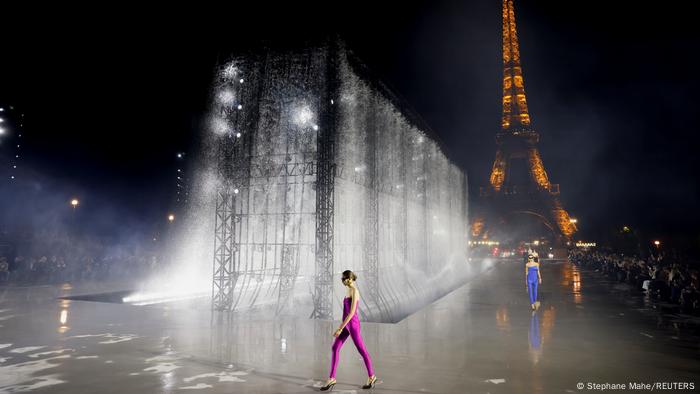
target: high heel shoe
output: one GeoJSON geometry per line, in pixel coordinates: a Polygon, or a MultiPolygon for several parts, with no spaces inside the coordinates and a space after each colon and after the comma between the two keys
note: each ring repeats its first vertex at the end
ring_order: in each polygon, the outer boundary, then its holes
{"type": "Polygon", "coordinates": [[[333,379],[333,381],[327,385],[320,388],[321,392],[322,391],[332,390],[333,386],[337,383],[335,379],[333,379]]]}
{"type": "Polygon", "coordinates": [[[369,384],[366,384],[361,387],[364,389],[369,389],[373,388],[377,380],[377,377],[373,375],[374,376],[370,379],[369,384]]]}

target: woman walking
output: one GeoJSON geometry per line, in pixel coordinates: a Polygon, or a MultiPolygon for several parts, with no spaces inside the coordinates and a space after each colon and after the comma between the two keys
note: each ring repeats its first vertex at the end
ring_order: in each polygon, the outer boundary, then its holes
{"type": "Polygon", "coordinates": [[[340,350],[349,335],[363,359],[368,373],[368,378],[367,383],[361,388],[366,389],[370,389],[374,386],[377,379],[373,371],[370,357],[364,345],[360,332],[360,321],[357,312],[357,308],[359,301],[359,291],[355,286],[355,282],[357,277],[351,270],[347,270],[342,273],[342,282],[347,288],[347,292],[348,296],[343,299],[343,321],[339,328],[333,334],[336,338],[332,346],[332,356],[330,376],[325,386],[321,387],[321,391],[325,391],[333,388],[336,383],[335,375],[339,359],[340,350]]]}
{"type": "Polygon", "coordinates": [[[538,263],[533,255],[529,255],[525,268],[526,284],[529,296],[531,307],[533,311],[538,309],[540,304],[537,297],[538,284],[542,283],[539,267],[539,263],[538,263]]]}

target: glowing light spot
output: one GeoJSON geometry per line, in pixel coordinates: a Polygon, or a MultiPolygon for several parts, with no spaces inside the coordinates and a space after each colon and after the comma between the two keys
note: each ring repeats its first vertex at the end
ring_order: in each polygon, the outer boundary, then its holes
{"type": "Polygon", "coordinates": [[[301,107],[296,113],[294,117],[294,121],[299,125],[305,125],[309,123],[312,119],[313,118],[313,114],[309,108],[307,107],[301,107]]]}
{"type": "Polygon", "coordinates": [[[230,132],[230,128],[228,123],[226,120],[216,117],[218,118],[214,118],[211,122],[211,127],[214,133],[218,135],[224,135],[229,133],[230,132]]]}
{"type": "Polygon", "coordinates": [[[227,90],[229,89],[221,91],[218,95],[218,100],[223,104],[229,105],[233,103],[235,97],[234,93],[230,90],[227,90]]]}

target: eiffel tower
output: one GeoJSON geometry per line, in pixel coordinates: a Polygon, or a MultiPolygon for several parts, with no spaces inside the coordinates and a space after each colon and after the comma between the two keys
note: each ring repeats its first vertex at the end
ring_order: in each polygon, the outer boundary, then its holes
{"type": "Polygon", "coordinates": [[[529,217],[547,228],[557,244],[569,242],[576,229],[575,220],[571,219],[559,200],[559,185],[550,183],[537,147],[539,135],[531,126],[524,86],[513,4],[513,0],[503,0],[502,18],[503,26],[503,86],[501,131],[496,134],[497,151],[490,176],[490,185],[480,188],[480,196],[477,212],[471,224],[472,239],[481,239],[496,238],[504,240],[513,237],[511,226],[519,220],[529,217]]]}

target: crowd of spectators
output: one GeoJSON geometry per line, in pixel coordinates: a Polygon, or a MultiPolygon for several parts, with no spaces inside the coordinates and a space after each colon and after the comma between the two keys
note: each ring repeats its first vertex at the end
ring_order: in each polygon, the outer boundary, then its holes
{"type": "Polygon", "coordinates": [[[164,268],[164,257],[140,245],[113,247],[109,243],[96,239],[68,239],[59,235],[50,235],[42,234],[23,245],[1,248],[0,253],[0,284],[35,285],[98,280],[113,280],[143,278],[164,268]]]}
{"type": "Polygon", "coordinates": [[[582,267],[593,269],[614,280],[630,284],[651,299],[678,305],[683,313],[700,314],[700,274],[697,266],[693,266],[677,256],[670,256],[660,252],[652,253],[648,257],[630,256],[616,253],[592,250],[572,250],[569,255],[570,261],[582,267]]]}

